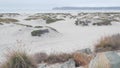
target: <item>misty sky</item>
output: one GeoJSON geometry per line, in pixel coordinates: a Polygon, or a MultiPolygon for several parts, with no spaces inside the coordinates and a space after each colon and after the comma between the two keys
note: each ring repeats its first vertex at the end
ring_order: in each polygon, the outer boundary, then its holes
{"type": "Polygon", "coordinates": [[[12,9],[10,10],[15,9],[32,9],[30,10],[34,9],[47,10],[53,9],[51,8],[55,7],[59,7],[68,6],[79,7],[83,6],[88,7],[93,6],[91,7],[95,6],[94,7],[100,6],[104,7],[102,6],[120,6],[120,0],[0,0],[0,9],[12,9]]]}

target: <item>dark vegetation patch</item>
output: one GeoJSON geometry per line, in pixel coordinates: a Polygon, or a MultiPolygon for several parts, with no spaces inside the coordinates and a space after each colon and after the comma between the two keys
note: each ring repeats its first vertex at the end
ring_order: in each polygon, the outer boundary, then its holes
{"type": "Polygon", "coordinates": [[[104,25],[112,25],[111,22],[111,20],[103,19],[105,20],[100,21],[102,22],[93,23],[93,25],[101,26],[104,25]]]}
{"type": "Polygon", "coordinates": [[[49,18],[45,19],[47,24],[48,24],[59,21],[60,21],[65,19],[56,19],[49,18]]]}
{"type": "Polygon", "coordinates": [[[16,19],[8,18],[0,18],[0,23],[9,23],[20,22],[16,19]]]}
{"type": "Polygon", "coordinates": [[[37,20],[41,18],[38,17],[33,17],[29,18],[23,19],[28,21],[33,20],[37,20]]]}
{"type": "Polygon", "coordinates": [[[42,34],[49,33],[49,30],[48,29],[45,29],[41,30],[35,30],[31,32],[31,35],[34,36],[41,36],[42,34]]]}
{"type": "Polygon", "coordinates": [[[15,23],[13,24],[24,26],[28,27],[32,27],[34,26],[23,24],[19,23],[15,23]]]}
{"type": "Polygon", "coordinates": [[[43,26],[36,26],[33,28],[43,28],[43,26]]]}

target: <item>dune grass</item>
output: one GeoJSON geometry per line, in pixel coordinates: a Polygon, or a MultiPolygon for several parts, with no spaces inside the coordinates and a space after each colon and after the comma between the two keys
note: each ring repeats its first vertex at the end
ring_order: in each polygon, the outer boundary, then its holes
{"type": "Polygon", "coordinates": [[[32,57],[28,55],[27,54],[27,53],[20,51],[12,51],[14,52],[9,52],[6,57],[6,61],[2,63],[1,67],[0,68],[37,68],[37,66],[32,57]]]}
{"type": "Polygon", "coordinates": [[[120,50],[120,34],[114,34],[116,35],[108,36],[101,38],[95,46],[95,50],[94,48],[95,52],[99,52],[112,51],[120,50]]]}

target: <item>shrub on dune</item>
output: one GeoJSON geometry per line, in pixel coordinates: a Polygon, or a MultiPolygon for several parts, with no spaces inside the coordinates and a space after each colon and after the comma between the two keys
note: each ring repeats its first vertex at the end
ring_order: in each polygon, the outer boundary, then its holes
{"type": "Polygon", "coordinates": [[[11,23],[12,21],[12,23],[16,22],[20,22],[16,19],[8,18],[0,18],[0,22],[7,23],[11,23]]]}
{"type": "Polygon", "coordinates": [[[42,34],[49,33],[49,30],[47,29],[43,29],[45,30],[33,30],[31,33],[32,36],[41,36],[42,34]]]}
{"type": "Polygon", "coordinates": [[[36,20],[41,18],[38,17],[31,17],[29,18],[23,19],[28,21],[32,20],[36,20]]]}
{"type": "Polygon", "coordinates": [[[47,24],[48,24],[59,21],[63,20],[65,19],[57,19],[47,18],[49,19],[45,19],[47,24]]]}
{"type": "Polygon", "coordinates": [[[76,53],[78,52],[70,53],[66,53],[52,54],[48,55],[45,53],[41,53],[43,52],[39,53],[36,53],[34,56],[35,61],[36,60],[38,64],[41,63],[54,64],[58,63],[62,63],[66,62],[71,59],[73,59],[75,62],[76,67],[82,66],[87,67],[90,61],[93,57],[90,55],[83,53],[76,53]]]}
{"type": "Polygon", "coordinates": [[[68,61],[71,57],[72,59],[72,55],[65,53],[61,53],[59,54],[50,54],[46,60],[44,61],[47,62],[48,64],[61,63],[68,61]]]}
{"type": "Polygon", "coordinates": [[[111,22],[111,20],[109,20],[103,19],[101,22],[93,23],[93,25],[101,26],[104,25],[112,25],[111,22]]]}
{"type": "Polygon", "coordinates": [[[37,66],[33,59],[34,58],[32,58],[24,52],[17,51],[13,51],[15,52],[9,53],[9,55],[7,55],[7,56],[6,60],[7,58],[6,62],[3,63],[0,68],[37,68],[37,66]]]}
{"type": "Polygon", "coordinates": [[[45,53],[37,53],[34,55],[34,59],[38,62],[36,63],[42,63],[42,62],[50,64],[61,63],[65,62],[72,58],[72,55],[70,54],[64,53],[56,54],[52,54],[48,55],[45,53]]]}

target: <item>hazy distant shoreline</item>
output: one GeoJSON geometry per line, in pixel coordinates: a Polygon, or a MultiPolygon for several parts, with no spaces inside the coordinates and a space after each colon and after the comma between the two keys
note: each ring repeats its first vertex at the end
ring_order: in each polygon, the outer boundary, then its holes
{"type": "Polygon", "coordinates": [[[52,9],[54,10],[120,10],[120,7],[56,7],[54,8],[52,9]]]}
{"type": "Polygon", "coordinates": [[[21,10],[4,10],[6,9],[2,10],[1,8],[0,13],[76,13],[87,12],[91,13],[92,12],[120,12],[120,10],[111,10],[113,9],[109,10],[91,10],[89,9],[90,10],[85,9],[87,10],[59,10],[61,9],[53,10],[27,10],[29,9],[21,10]]]}

